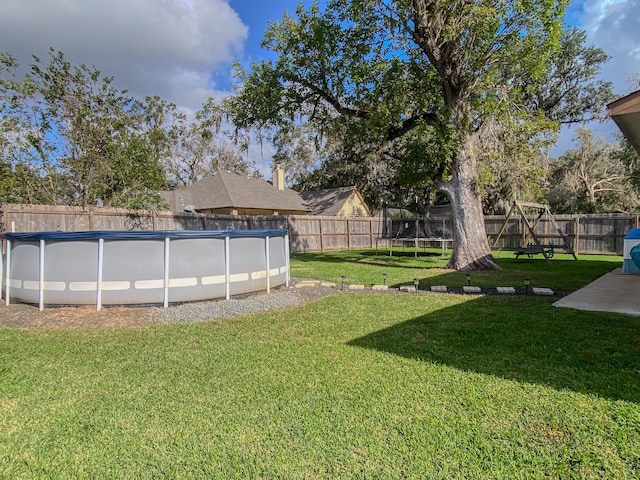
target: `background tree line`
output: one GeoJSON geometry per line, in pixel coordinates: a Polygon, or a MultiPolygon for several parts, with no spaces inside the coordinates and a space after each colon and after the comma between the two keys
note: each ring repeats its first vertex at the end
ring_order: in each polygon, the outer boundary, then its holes
{"type": "MultiPolygon", "coordinates": [[[[217,168],[259,175],[245,154],[250,138],[258,130],[277,148],[272,160],[285,166],[288,184],[298,191],[356,185],[374,211],[384,202],[403,206],[412,204],[416,196],[427,203],[448,201],[434,184],[448,147],[433,129],[419,128],[388,144],[372,146],[366,132],[356,131],[353,125],[331,130],[329,118],[302,114],[293,122],[283,122],[265,131],[261,126],[224,133],[223,120],[233,120],[233,98],[222,105],[209,98],[191,118],[160,97],[134,98],[112,85],[113,79],[86,65],[71,65],[61,52],[51,50],[47,59],[35,58],[25,74],[10,54],[0,54],[0,202],[156,208],[164,206],[157,191],[191,184],[217,168]]],[[[584,126],[576,131],[573,148],[554,160],[547,154],[558,132],[548,119],[569,123],[601,118],[604,105],[613,98],[609,85],[591,83],[589,88],[577,88],[592,79],[608,56],[598,48],[586,46],[584,31],[566,29],[545,81],[528,91],[527,101],[550,114],[529,123],[513,117],[484,123],[480,137],[479,188],[484,213],[501,213],[513,199],[547,201],[558,213],[628,211],[637,210],[640,181],[640,158],[622,137],[612,144],[598,138],[584,126]]],[[[389,81],[386,101],[393,103],[403,90],[389,81]]],[[[287,23],[269,33],[266,42],[272,42],[292,25],[287,23]]],[[[249,73],[237,73],[244,89],[249,73]]],[[[397,65],[390,70],[396,76],[400,71],[397,65]]]]}
{"type": "Polygon", "coordinates": [[[25,74],[15,59],[7,53],[0,54],[0,202],[65,205],[99,205],[137,209],[164,207],[158,191],[190,184],[218,168],[250,173],[253,166],[243,155],[241,149],[227,138],[222,130],[222,108],[212,100],[207,101],[190,119],[174,105],[157,96],[137,99],[113,87],[113,78],[104,75],[94,67],[70,64],[61,52],[51,50],[46,60],[35,57],[25,74]]]}

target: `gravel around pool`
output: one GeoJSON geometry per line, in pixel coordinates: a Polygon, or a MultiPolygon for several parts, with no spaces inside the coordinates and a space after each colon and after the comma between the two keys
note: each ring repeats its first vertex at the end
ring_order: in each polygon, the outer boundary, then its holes
{"type": "Polygon", "coordinates": [[[136,326],[157,323],[194,323],[235,317],[248,314],[282,309],[309,302],[330,295],[340,293],[337,288],[317,286],[310,288],[294,288],[299,279],[293,279],[290,287],[281,287],[272,290],[270,294],[263,292],[235,297],[228,300],[218,300],[173,304],[166,309],[156,305],[126,306],[104,306],[99,313],[93,305],[71,306],[50,306],[40,312],[37,306],[17,303],[6,306],[4,301],[0,302],[0,326],[24,328],[76,328],[87,327],[136,326]]]}

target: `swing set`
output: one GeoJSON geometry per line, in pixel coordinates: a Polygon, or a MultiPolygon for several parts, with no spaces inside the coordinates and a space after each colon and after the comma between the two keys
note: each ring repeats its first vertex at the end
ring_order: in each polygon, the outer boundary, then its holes
{"type": "Polygon", "coordinates": [[[556,250],[560,249],[570,254],[577,260],[577,257],[570,245],[570,241],[564,234],[560,228],[547,205],[535,203],[527,202],[514,201],[492,245],[494,249],[506,228],[511,215],[519,213],[526,227],[527,231],[523,242],[527,246],[522,246],[515,250],[514,253],[517,259],[520,255],[525,255],[529,258],[533,258],[533,255],[542,254],[549,265],[556,250]],[[563,245],[555,245],[550,242],[547,244],[543,244],[535,230],[540,221],[545,215],[545,214],[562,240],[563,245]]]}

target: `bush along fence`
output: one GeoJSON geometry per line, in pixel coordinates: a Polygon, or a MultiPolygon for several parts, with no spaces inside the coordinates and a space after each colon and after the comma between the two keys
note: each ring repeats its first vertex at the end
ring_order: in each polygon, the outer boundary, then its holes
{"type": "MultiPolygon", "coordinates": [[[[56,231],[131,230],[244,230],[259,229],[268,230],[285,228],[290,231],[291,253],[372,248],[376,248],[381,237],[407,238],[406,233],[397,233],[393,225],[400,222],[414,232],[427,232],[429,237],[451,238],[451,218],[446,216],[435,216],[427,218],[384,219],[380,217],[340,217],[295,215],[291,216],[264,216],[203,214],[183,212],[132,210],[107,208],[30,205],[0,204],[0,231],[33,232],[56,231]]],[[[624,238],[632,228],[640,228],[640,213],[623,214],[555,215],[554,219],[560,230],[569,240],[576,254],[613,254],[622,255],[624,250],[624,238]]],[[[525,222],[521,216],[513,215],[509,220],[495,248],[506,250],[514,250],[524,245],[528,240],[525,222]]],[[[562,245],[562,237],[550,220],[543,217],[537,224],[536,233],[543,244],[562,245]]],[[[486,231],[492,244],[504,222],[505,216],[485,216],[486,231]]]]}

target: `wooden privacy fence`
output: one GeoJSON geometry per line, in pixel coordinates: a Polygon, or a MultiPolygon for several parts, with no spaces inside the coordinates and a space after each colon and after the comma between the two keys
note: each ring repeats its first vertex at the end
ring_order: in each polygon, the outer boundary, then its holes
{"type": "Polygon", "coordinates": [[[307,252],[372,248],[376,246],[376,240],[382,233],[382,223],[380,219],[375,217],[345,217],[311,216],[288,216],[288,226],[290,233],[291,248],[293,252],[307,252]]]}
{"type": "MultiPolygon", "coordinates": [[[[221,215],[216,214],[176,213],[165,211],[138,211],[108,208],[90,208],[53,206],[0,204],[0,231],[57,231],[124,230],[228,230],[289,228],[292,253],[370,248],[376,247],[376,240],[385,231],[382,217],[277,216],[221,215]]],[[[624,238],[632,228],[640,228],[640,213],[628,214],[554,215],[555,220],[565,236],[569,238],[576,254],[623,254],[624,238]]],[[[522,246],[527,234],[522,217],[513,214],[495,248],[512,250],[522,246]]],[[[561,245],[561,237],[548,219],[542,218],[535,231],[543,243],[561,245]]],[[[491,242],[502,226],[505,216],[485,216],[486,230],[491,242]]],[[[449,230],[450,217],[434,217],[419,220],[445,230],[445,222],[449,230]]],[[[447,237],[451,233],[443,231],[442,236],[447,237]]]]}
{"type": "MultiPolygon", "coordinates": [[[[555,221],[561,231],[570,241],[571,246],[576,254],[613,254],[622,255],[624,250],[624,238],[632,228],[640,228],[640,213],[631,214],[591,214],[569,215],[554,215],[555,221]]],[[[527,231],[524,220],[521,216],[514,215],[509,220],[496,248],[508,250],[514,250],[524,245],[527,235],[527,231]]],[[[562,236],[556,230],[552,222],[543,217],[535,230],[542,244],[563,245],[562,236]]],[[[504,222],[505,216],[485,216],[485,223],[486,233],[492,242],[504,222]]]]}
{"type": "Polygon", "coordinates": [[[216,230],[273,229],[287,228],[287,219],[283,216],[252,216],[214,215],[191,213],[174,213],[167,211],[132,210],[109,208],[87,208],[62,206],[24,205],[0,204],[0,231],[83,231],[106,230],[216,230]]]}

